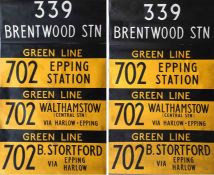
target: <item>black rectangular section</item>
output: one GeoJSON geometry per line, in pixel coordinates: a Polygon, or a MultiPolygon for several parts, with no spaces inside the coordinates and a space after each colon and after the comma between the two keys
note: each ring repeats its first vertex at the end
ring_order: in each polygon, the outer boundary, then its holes
{"type": "Polygon", "coordinates": [[[70,0],[66,2],[59,0],[53,9],[53,3],[48,3],[48,1],[45,1],[41,4],[37,3],[33,0],[0,0],[1,20],[1,35],[2,43],[21,42],[26,43],[30,42],[39,43],[46,43],[59,42],[68,43],[75,42],[83,44],[84,43],[92,44],[96,43],[105,42],[105,36],[106,7],[106,0],[74,0],[76,1],[70,0]],[[28,34],[22,37],[22,32],[18,30],[15,37],[10,37],[9,31],[10,27],[17,29],[23,28],[25,35],[27,31],[32,37],[31,33],[34,33],[34,38],[29,36],[28,34]],[[102,25],[102,32],[101,37],[90,36],[90,27],[93,31],[97,28],[92,25],[102,25]],[[44,31],[51,31],[50,34],[44,35],[44,31]],[[72,12],[66,12],[67,10],[63,10],[63,7],[70,10],[72,12]],[[86,29],[88,37],[84,37],[86,34],[86,29]]]}
{"type": "Polygon", "coordinates": [[[74,142],[87,143],[105,143],[106,133],[105,131],[89,131],[61,130],[0,130],[0,142],[68,142],[72,143],[74,142]],[[73,138],[75,138],[78,133],[80,139],[76,140],[71,140],[69,134],[70,136],[70,134],[74,136],[73,138]],[[53,137],[48,137],[48,135],[50,135],[53,137]],[[41,138],[39,139],[34,139],[36,138],[41,138]],[[47,138],[45,139],[40,139],[42,138],[47,138]],[[50,138],[52,139],[47,139],[50,138]]]}
{"type": "Polygon", "coordinates": [[[167,101],[214,101],[214,90],[212,89],[129,89],[123,88],[125,89],[110,89],[110,100],[147,100],[162,101],[166,100],[167,101]],[[175,94],[179,92],[180,93],[188,93],[190,94],[190,98],[188,99],[180,99],[172,98],[171,99],[170,94],[175,94]],[[156,96],[158,98],[153,98],[156,96]],[[154,95],[152,98],[152,94],[154,95]],[[145,96],[149,95],[148,96],[148,97],[145,96]]]}
{"type": "MultiPolygon", "coordinates": [[[[29,48],[38,49],[40,48],[45,49],[73,49],[77,48],[83,50],[85,58],[105,58],[106,56],[106,0],[82,0],[74,1],[70,0],[64,1],[49,1],[19,0],[0,0],[0,23],[1,45],[1,50],[0,57],[23,57],[23,49],[29,48]]],[[[61,57],[60,53],[56,53],[55,57],[61,57]]],[[[28,57],[35,57],[31,55],[28,57]]]]}
{"type": "MultiPolygon", "coordinates": [[[[66,44],[62,42],[60,43],[43,44],[37,43],[32,43],[34,44],[28,43],[18,43],[2,44],[1,51],[1,57],[6,58],[48,58],[51,56],[47,57],[43,56],[45,55],[39,56],[38,55],[38,54],[34,56],[31,54],[33,49],[34,50],[39,51],[46,49],[54,50],[55,52],[55,56],[50,58],[60,58],[62,57],[61,50],[64,50],[65,53],[67,50],[71,50],[75,52],[77,49],[81,49],[82,53],[81,53],[83,58],[105,58],[106,56],[106,45],[105,43],[91,44],[86,44],[82,45],[78,43],[68,43],[66,44]]],[[[67,59],[71,59],[73,58],[69,58],[67,59]]]]}
{"type": "Polygon", "coordinates": [[[169,1],[163,0],[136,0],[132,1],[128,0],[110,0],[110,58],[131,58],[131,52],[133,49],[140,50],[191,50],[193,59],[213,59],[214,53],[213,44],[214,46],[214,25],[213,21],[214,15],[213,11],[214,1],[212,0],[173,0],[169,1]],[[132,27],[133,31],[129,30],[122,34],[123,36],[116,35],[114,32],[114,27],[118,27],[123,31],[122,27],[129,29],[132,27]],[[134,36],[137,32],[136,27],[142,27],[144,37],[136,38],[130,37],[132,32],[134,36]],[[153,30],[160,31],[158,37],[154,37],[154,32],[150,31],[153,30]],[[178,12],[178,5],[180,8],[180,14],[177,16],[170,11],[178,12]],[[154,4],[149,11],[145,4],[154,4]],[[158,4],[166,4],[166,7],[160,6],[158,8],[158,4]],[[147,17],[150,20],[146,20],[147,17]]]}
{"type": "Polygon", "coordinates": [[[110,130],[109,133],[109,141],[112,142],[201,142],[210,143],[214,142],[214,131],[199,131],[187,130],[183,131],[177,130],[110,130]],[[190,141],[184,140],[185,141],[179,140],[175,141],[176,133],[178,136],[178,134],[182,135],[183,134],[189,134],[190,137],[189,138],[190,141]],[[161,135],[163,138],[163,140],[158,140],[160,139],[155,140],[154,138],[156,138],[157,134],[161,135]],[[135,139],[137,138],[137,134],[138,135],[140,139],[135,139]],[[135,135],[135,136],[133,135],[134,133],[135,135]],[[153,133],[153,137],[152,135],[153,133]]]}
{"type": "Polygon", "coordinates": [[[205,47],[203,47],[199,44],[195,45],[196,44],[192,44],[186,45],[180,44],[176,46],[173,45],[173,43],[169,44],[165,43],[160,44],[156,46],[155,44],[145,44],[147,43],[141,44],[140,42],[138,43],[133,43],[133,46],[125,42],[119,42],[115,45],[111,46],[111,50],[110,59],[125,59],[150,60],[156,60],[158,59],[145,58],[147,59],[139,58],[133,58],[132,53],[133,51],[150,50],[151,50],[152,47],[152,50],[163,50],[165,54],[165,58],[160,59],[163,60],[185,60],[180,58],[171,59],[169,56],[169,51],[165,48],[171,48],[169,49],[173,51],[178,50],[184,51],[186,50],[190,50],[191,52],[191,58],[185,59],[186,60],[213,60],[214,58],[214,52],[213,45],[214,43],[209,44],[205,44],[205,45],[202,43],[205,47]]]}
{"type": "Polygon", "coordinates": [[[79,88],[0,88],[0,99],[19,99],[38,100],[105,100],[106,98],[106,89],[104,88],[83,88],[85,89],[79,88]]]}

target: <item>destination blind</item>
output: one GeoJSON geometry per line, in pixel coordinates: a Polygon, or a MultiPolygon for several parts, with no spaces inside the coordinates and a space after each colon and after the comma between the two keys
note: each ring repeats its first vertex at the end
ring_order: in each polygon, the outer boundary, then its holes
{"type": "Polygon", "coordinates": [[[106,174],[106,119],[105,115],[106,111],[106,58],[106,4],[105,0],[83,0],[73,1],[69,0],[55,1],[12,0],[10,1],[0,1],[0,8],[1,14],[0,18],[1,28],[0,89],[0,148],[1,152],[0,161],[0,174],[106,174]]]}
{"type": "Polygon", "coordinates": [[[109,123],[110,127],[109,134],[110,147],[109,156],[109,171],[111,175],[129,174],[214,174],[214,168],[213,166],[214,162],[214,135],[213,118],[214,82],[213,76],[214,58],[213,38],[214,34],[213,13],[214,4],[212,0],[203,1],[201,0],[166,1],[150,0],[139,0],[135,1],[123,0],[110,0],[110,95],[109,110],[110,116],[109,123]]]}

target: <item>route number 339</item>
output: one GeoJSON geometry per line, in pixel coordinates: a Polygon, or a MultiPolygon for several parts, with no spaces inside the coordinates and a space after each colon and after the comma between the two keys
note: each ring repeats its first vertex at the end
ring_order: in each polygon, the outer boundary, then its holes
{"type": "Polygon", "coordinates": [[[70,16],[72,9],[72,3],[70,1],[66,0],[61,3],[60,1],[34,1],[34,3],[37,7],[37,9],[35,15],[36,18],[40,18],[40,19],[46,16],[46,15],[51,18],[55,18],[59,15],[59,11],[62,11],[64,14],[64,18],[68,18],[70,16]],[[46,6],[50,7],[50,11],[47,12],[47,11],[44,6],[46,6]],[[61,5],[58,5],[59,4],[61,5]]]}

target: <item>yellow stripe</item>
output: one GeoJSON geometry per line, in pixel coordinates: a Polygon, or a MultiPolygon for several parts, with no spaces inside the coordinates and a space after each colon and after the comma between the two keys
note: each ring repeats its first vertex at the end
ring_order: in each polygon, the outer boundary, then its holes
{"type": "Polygon", "coordinates": [[[165,60],[134,60],[112,59],[110,62],[111,71],[110,69],[110,88],[167,88],[188,89],[186,88],[193,89],[213,89],[213,83],[214,81],[213,72],[214,60],[174,60],[176,61],[170,60],[171,61],[165,60]],[[119,72],[121,67],[121,63],[124,63],[121,76],[119,76],[119,72]],[[147,83],[145,84],[138,84],[139,81],[147,83]],[[128,82],[125,76],[127,68],[127,72],[128,82]],[[143,72],[145,68],[145,74],[143,72]],[[131,84],[127,83],[131,81],[131,84]],[[136,72],[136,75],[133,73],[136,72]],[[119,81],[117,82],[118,77],[119,81]]]}
{"type": "Polygon", "coordinates": [[[41,143],[43,144],[35,143],[0,143],[0,149],[3,150],[0,159],[0,165],[2,168],[5,163],[10,148],[4,145],[13,145],[13,149],[8,162],[6,168],[1,170],[1,174],[20,174],[20,170],[24,174],[84,174],[105,174],[105,144],[73,143],[41,143]],[[32,146],[28,147],[32,144],[36,151],[34,155],[30,164],[31,167],[35,167],[35,170],[25,170],[32,154],[32,150],[33,150],[32,146]],[[20,166],[23,159],[22,150],[23,146],[25,153],[25,158],[23,166],[20,166]],[[14,166],[14,161],[22,169],[16,170],[14,166]],[[48,166],[48,162],[53,162],[53,165],[57,164],[57,166],[48,166]],[[91,151],[88,155],[87,148],[91,151]],[[81,150],[78,151],[78,145],[81,150]],[[18,150],[16,154],[15,152],[16,148],[18,150]],[[14,155],[17,157],[13,160],[14,155]],[[41,148],[44,148],[42,153],[41,148]],[[81,149],[85,149],[85,153],[83,150],[81,149]],[[18,145],[23,145],[19,147],[18,145]],[[75,144],[75,148],[73,147],[75,144]]]}
{"type": "Polygon", "coordinates": [[[110,101],[110,129],[118,129],[118,125],[120,129],[149,129],[153,128],[158,129],[163,129],[163,130],[167,129],[171,130],[176,129],[181,130],[185,129],[192,130],[214,130],[214,123],[212,111],[214,110],[214,103],[202,102],[171,102],[163,101],[165,102],[157,101],[132,101],[131,103],[128,101],[120,101],[110,101]],[[118,122],[115,121],[119,118],[118,122]],[[142,122],[145,125],[141,125],[142,122]],[[122,110],[120,114],[120,109],[122,110]]]}
{"type": "Polygon", "coordinates": [[[106,80],[105,65],[106,59],[88,59],[84,58],[78,59],[46,59],[42,58],[30,59],[22,59],[23,62],[20,63],[20,58],[1,58],[0,62],[1,70],[0,69],[1,78],[0,76],[1,87],[40,87],[63,88],[105,88],[106,80]],[[7,82],[11,69],[14,63],[14,68],[11,75],[11,79],[7,82]],[[31,76],[36,83],[30,83],[31,76]],[[33,74],[34,69],[35,71],[36,69],[35,76],[33,74]],[[26,80],[24,75],[27,75],[26,80]]]}
{"type": "Polygon", "coordinates": [[[106,126],[105,116],[106,106],[105,101],[92,101],[90,100],[86,102],[84,101],[58,101],[54,100],[52,101],[38,100],[33,102],[28,100],[24,101],[18,100],[1,100],[0,104],[2,120],[1,118],[0,123],[2,129],[35,129],[42,130],[46,129],[57,130],[105,130],[106,126]],[[33,114],[30,121],[35,123],[35,125],[27,125],[27,122],[30,117],[31,111],[33,114]],[[14,104],[14,108],[8,124],[6,124],[11,110],[14,104]],[[26,111],[26,119],[24,116],[23,111],[26,111]],[[20,125],[18,123],[20,124],[24,118],[24,124],[20,125]],[[16,113],[16,109],[19,111],[17,116],[16,113]],[[33,111],[32,107],[35,107],[35,110],[33,111]],[[18,117],[18,122],[16,121],[16,117],[18,117]]]}
{"type": "Polygon", "coordinates": [[[207,174],[214,171],[214,165],[213,167],[214,161],[213,157],[214,155],[213,151],[214,149],[214,144],[194,143],[154,143],[143,142],[139,143],[131,143],[131,148],[129,145],[124,153],[125,148],[129,143],[110,143],[110,148],[111,156],[109,156],[110,166],[110,173],[127,174],[186,174],[184,173],[191,174],[207,174]],[[179,145],[179,150],[175,153],[171,155],[162,146],[158,146],[158,145],[166,144],[167,149],[171,144],[174,148],[176,144],[178,145],[182,144],[186,145],[189,144],[191,149],[191,146],[195,145],[196,149],[202,149],[196,155],[193,155],[190,150],[188,155],[181,154],[181,155],[176,154],[181,152],[181,148],[179,145]],[[116,156],[118,152],[118,148],[113,145],[122,145],[122,150],[119,156],[115,169],[112,169],[115,161],[116,156]],[[131,155],[131,149],[134,149],[134,155],[132,158],[131,155]],[[144,150],[142,157],[139,156],[142,152],[142,145],[144,150]],[[158,161],[162,161],[162,166],[158,165],[158,161]],[[124,169],[123,161],[125,162],[125,166],[129,169],[124,169]],[[207,149],[210,148],[211,152],[209,155],[207,149]],[[142,167],[145,169],[138,169],[136,167],[142,167]],[[148,150],[152,147],[152,153],[148,150]],[[133,159],[133,164],[129,162],[133,159]],[[201,154],[208,154],[206,155],[198,155],[201,154]],[[156,148],[159,147],[160,151],[156,148]],[[157,153],[161,153],[158,156],[157,153]],[[140,161],[139,164],[136,162],[140,161]],[[164,150],[166,151],[164,155],[164,150]],[[124,160],[123,153],[125,158],[124,160]],[[187,163],[183,162],[186,161],[187,163]]]}

